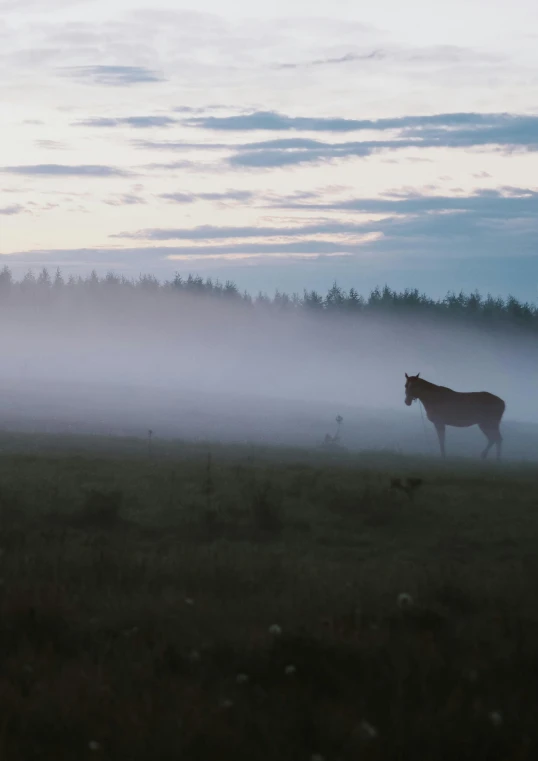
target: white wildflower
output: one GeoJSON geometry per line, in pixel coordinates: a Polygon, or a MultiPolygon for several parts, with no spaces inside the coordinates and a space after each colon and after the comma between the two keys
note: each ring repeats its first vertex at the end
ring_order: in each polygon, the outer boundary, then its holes
{"type": "Polygon", "coordinates": [[[192,650],[189,654],[188,658],[191,663],[195,663],[200,661],[201,657],[199,651],[195,650],[192,650]]]}
{"type": "Polygon", "coordinates": [[[233,705],[233,701],[229,699],[225,699],[220,702],[220,704],[221,708],[225,709],[229,709],[234,706],[233,705]]]}
{"type": "Polygon", "coordinates": [[[503,721],[503,717],[500,711],[493,711],[489,713],[489,718],[491,722],[494,726],[498,726],[502,725],[503,721]]]}
{"type": "Polygon", "coordinates": [[[362,721],[359,726],[359,730],[361,734],[365,739],[372,740],[378,737],[378,732],[376,728],[366,721],[362,721]]]}
{"type": "Polygon", "coordinates": [[[248,675],[243,673],[241,673],[237,675],[236,679],[236,683],[240,685],[242,685],[248,683],[249,679],[248,675]]]}
{"type": "Polygon", "coordinates": [[[282,629],[278,624],[274,624],[269,627],[269,633],[273,636],[277,637],[281,635],[282,633],[282,629]]]}
{"type": "Polygon", "coordinates": [[[192,598],[188,597],[187,596],[184,600],[185,604],[189,606],[190,606],[194,605],[194,601],[192,598]]]}
{"type": "Polygon", "coordinates": [[[290,676],[291,676],[295,675],[296,671],[296,667],[293,665],[287,665],[285,669],[285,675],[290,676]]]}
{"type": "Polygon", "coordinates": [[[99,742],[95,741],[90,741],[88,746],[91,751],[97,752],[101,750],[102,750],[102,746],[99,742]]]}
{"type": "Polygon", "coordinates": [[[325,761],[324,757],[320,754],[313,754],[310,761],[325,761]]]}
{"type": "Polygon", "coordinates": [[[401,593],[398,595],[397,602],[398,606],[402,609],[408,608],[412,606],[414,602],[412,596],[407,593],[401,593]]]}

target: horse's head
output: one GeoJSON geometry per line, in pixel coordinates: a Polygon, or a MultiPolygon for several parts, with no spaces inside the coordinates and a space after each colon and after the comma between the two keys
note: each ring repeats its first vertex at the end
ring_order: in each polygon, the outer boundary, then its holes
{"type": "Polygon", "coordinates": [[[406,381],[405,388],[405,405],[410,406],[413,401],[417,399],[418,388],[420,385],[420,372],[415,376],[410,376],[405,372],[406,381]]]}

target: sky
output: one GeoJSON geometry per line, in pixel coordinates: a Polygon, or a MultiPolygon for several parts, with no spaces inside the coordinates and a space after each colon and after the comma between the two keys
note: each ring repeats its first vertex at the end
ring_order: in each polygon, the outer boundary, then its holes
{"type": "Polygon", "coordinates": [[[440,0],[378,0],[372,4],[343,0],[274,0],[270,4],[208,0],[191,4],[172,0],[71,0],[0,0],[0,88],[3,139],[0,144],[0,265],[8,264],[16,276],[45,267],[75,274],[112,271],[134,277],[149,272],[164,281],[177,271],[228,280],[251,293],[329,288],[334,281],[363,293],[385,283],[396,289],[416,287],[436,298],[461,289],[538,301],[538,4],[533,0],[440,0]]]}

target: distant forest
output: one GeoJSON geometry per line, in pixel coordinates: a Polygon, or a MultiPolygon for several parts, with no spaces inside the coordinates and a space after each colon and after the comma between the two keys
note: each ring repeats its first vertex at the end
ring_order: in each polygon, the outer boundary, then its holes
{"type": "Polygon", "coordinates": [[[142,275],[136,280],[110,273],[100,278],[95,271],[84,277],[72,275],[65,279],[59,268],[53,276],[45,267],[37,276],[31,270],[19,280],[14,279],[9,268],[5,266],[0,272],[0,308],[53,305],[55,301],[64,301],[63,296],[70,296],[69,301],[74,304],[93,304],[92,294],[96,297],[95,305],[117,298],[121,302],[121,294],[130,296],[130,302],[137,295],[148,294],[206,297],[222,301],[230,301],[251,308],[278,311],[324,314],[370,315],[400,317],[405,316],[463,323],[469,326],[495,328],[515,328],[538,332],[538,308],[536,304],[523,303],[511,295],[505,299],[489,295],[483,296],[477,292],[467,294],[449,292],[444,298],[435,300],[413,288],[398,292],[386,286],[372,290],[368,296],[363,296],[354,288],[345,291],[335,283],[326,294],[305,290],[302,295],[277,292],[272,296],[261,293],[255,296],[240,292],[236,285],[229,281],[224,283],[191,275],[183,277],[178,273],[170,280],[161,282],[151,275],[142,275]]]}

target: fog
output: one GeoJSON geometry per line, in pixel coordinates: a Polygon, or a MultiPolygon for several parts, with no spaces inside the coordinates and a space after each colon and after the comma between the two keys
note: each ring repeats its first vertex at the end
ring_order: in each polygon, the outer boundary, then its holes
{"type": "MultiPolygon", "coordinates": [[[[101,286],[97,288],[64,288],[60,296],[47,293],[1,302],[0,426],[4,429],[66,431],[145,435],[150,427],[156,436],[317,446],[327,432],[334,433],[336,414],[344,416],[343,443],[350,448],[394,449],[404,452],[426,451],[437,454],[436,434],[430,423],[424,424],[418,403],[409,408],[404,406],[404,373],[419,373],[427,380],[462,391],[488,390],[506,401],[505,427],[506,457],[531,457],[538,451],[538,435],[529,423],[538,423],[538,350],[535,336],[498,330],[486,332],[416,316],[317,314],[304,309],[288,310],[209,295],[101,286]]],[[[475,428],[464,430],[448,429],[447,446],[450,454],[476,454],[484,444],[482,434],[475,428]]]]}

